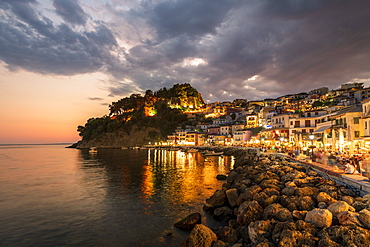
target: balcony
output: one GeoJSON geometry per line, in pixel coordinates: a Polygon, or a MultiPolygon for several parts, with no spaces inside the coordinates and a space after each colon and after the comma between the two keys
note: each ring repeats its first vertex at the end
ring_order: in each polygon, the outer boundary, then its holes
{"type": "Polygon", "coordinates": [[[342,128],[346,129],[347,127],[347,123],[344,123],[340,124],[335,124],[331,127],[338,128],[342,128]]]}

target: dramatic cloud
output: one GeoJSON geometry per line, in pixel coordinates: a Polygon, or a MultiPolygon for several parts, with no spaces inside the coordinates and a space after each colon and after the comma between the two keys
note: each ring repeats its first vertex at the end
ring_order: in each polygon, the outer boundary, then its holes
{"type": "Polygon", "coordinates": [[[87,0],[54,0],[49,7],[42,0],[16,1],[5,0],[0,2],[0,58],[10,70],[22,69],[43,74],[74,75],[99,71],[111,76],[109,91],[110,96],[126,96],[133,93],[143,92],[147,89],[157,90],[162,87],[170,87],[174,84],[188,82],[197,88],[210,101],[240,98],[255,99],[279,96],[283,94],[300,92],[323,86],[335,88],[342,84],[356,80],[366,82],[370,76],[370,28],[369,1],[349,0],[308,1],[294,0],[231,1],[227,0],[211,1],[162,0],[137,2],[121,0],[110,0],[98,5],[87,0]]]}
{"type": "Polygon", "coordinates": [[[62,17],[65,21],[70,23],[83,25],[86,24],[88,16],[80,6],[77,0],[53,0],[53,5],[55,8],[56,13],[62,17]]]}

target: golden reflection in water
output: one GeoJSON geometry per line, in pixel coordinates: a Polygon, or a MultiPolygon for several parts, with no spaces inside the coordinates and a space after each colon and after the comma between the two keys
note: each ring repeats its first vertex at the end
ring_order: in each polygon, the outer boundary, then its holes
{"type": "Polygon", "coordinates": [[[149,165],[150,164],[143,166],[143,178],[142,183],[141,190],[143,194],[143,198],[146,199],[147,199],[153,195],[154,191],[154,182],[153,173],[149,165]]]}
{"type": "Polygon", "coordinates": [[[147,165],[143,169],[143,181],[141,185],[141,189],[144,199],[150,199],[152,196],[160,191],[166,191],[166,195],[173,195],[169,197],[173,203],[185,203],[193,201],[207,193],[212,193],[222,184],[215,178],[219,174],[226,174],[233,165],[233,157],[225,156],[210,156],[205,158],[199,153],[187,153],[180,151],[171,151],[155,149],[148,149],[147,165]]]}

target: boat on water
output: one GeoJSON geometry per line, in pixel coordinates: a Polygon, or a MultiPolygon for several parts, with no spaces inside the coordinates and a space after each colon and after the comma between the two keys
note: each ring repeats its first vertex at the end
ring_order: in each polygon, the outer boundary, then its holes
{"type": "Polygon", "coordinates": [[[203,156],[219,156],[223,155],[223,152],[219,152],[211,151],[203,154],[205,155],[203,156]]]}
{"type": "Polygon", "coordinates": [[[188,149],[187,152],[190,153],[196,153],[199,151],[196,149],[188,149]]]}
{"type": "Polygon", "coordinates": [[[98,151],[97,147],[92,147],[89,149],[89,153],[92,154],[99,152],[98,151]]]}

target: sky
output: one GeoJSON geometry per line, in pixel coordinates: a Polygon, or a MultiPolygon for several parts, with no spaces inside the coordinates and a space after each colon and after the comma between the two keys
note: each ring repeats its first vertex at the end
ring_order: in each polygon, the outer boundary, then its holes
{"type": "Polygon", "coordinates": [[[370,1],[364,0],[207,0],[188,1],[183,0],[0,0],[0,144],[11,143],[73,143],[80,139],[76,130],[78,125],[84,125],[89,118],[102,116],[109,113],[109,104],[134,93],[144,94],[147,89],[155,91],[165,87],[169,88],[178,83],[189,83],[201,93],[206,102],[229,101],[236,99],[254,100],[275,97],[292,93],[306,92],[324,86],[335,89],[346,83],[362,82],[368,87],[370,83],[370,1]]]}

